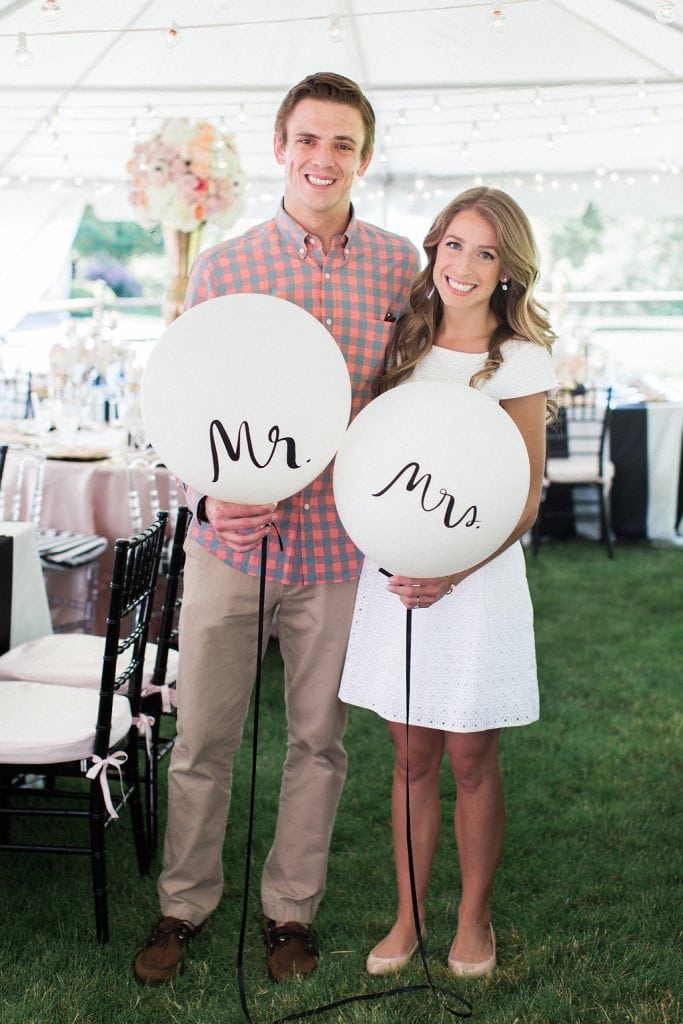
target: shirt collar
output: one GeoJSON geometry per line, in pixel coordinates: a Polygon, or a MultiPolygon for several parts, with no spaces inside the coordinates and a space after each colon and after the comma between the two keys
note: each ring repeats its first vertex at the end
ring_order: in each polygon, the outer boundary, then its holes
{"type": "MultiPolygon", "coordinates": [[[[306,241],[309,236],[314,237],[311,232],[305,231],[286,211],[284,207],[284,201],[281,201],[275,219],[277,228],[284,241],[293,247],[302,260],[306,258],[308,251],[306,241]]],[[[350,206],[350,220],[346,230],[343,234],[336,236],[337,246],[343,250],[344,257],[347,261],[352,251],[353,241],[357,232],[357,221],[353,205],[350,206]]]]}

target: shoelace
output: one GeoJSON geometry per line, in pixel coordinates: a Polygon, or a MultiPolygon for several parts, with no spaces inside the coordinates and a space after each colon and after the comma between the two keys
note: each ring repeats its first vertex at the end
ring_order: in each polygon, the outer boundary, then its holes
{"type": "Polygon", "coordinates": [[[187,922],[182,922],[175,924],[159,922],[147,943],[148,947],[163,945],[167,945],[172,936],[175,936],[180,943],[184,943],[195,934],[196,930],[187,922]]]}
{"type": "Polygon", "coordinates": [[[267,927],[267,939],[268,945],[271,951],[275,949],[276,945],[284,943],[294,938],[299,939],[303,942],[307,951],[313,955],[317,955],[317,950],[314,942],[312,930],[305,926],[297,927],[293,927],[289,925],[285,925],[280,927],[267,927]]]}

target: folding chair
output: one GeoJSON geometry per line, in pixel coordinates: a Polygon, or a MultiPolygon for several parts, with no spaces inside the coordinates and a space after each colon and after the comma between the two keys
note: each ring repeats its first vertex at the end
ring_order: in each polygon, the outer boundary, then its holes
{"type": "MultiPolygon", "coordinates": [[[[163,585],[163,601],[158,634],[152,642],[152,615],[147,633],[146,654],[142,668],[140,709],[137,722],[141,748],[144,752],[145,797],[147,832],[150,850],[155,851],[157,841],[158,775],[157,762],[173,746],[174,736],[161,737],[160,726],[162,715],[174,723],[175,685],[178,667],[177,638],[177,620],[181,603],[181,584],[185,557],[183,544],[191,516],[190,509],[183,505],[179,510],[172,542],[169,569],[163,585]]],[[[59,686],[69,686],[97,689],[106,638],[85,632],[70,632],[41,637],[17,646],[0,656],[0,686],[3,679],[18,679],[59,686]]],[[[156,590],[160,588],[162,580],[160,563],[156,590]]]]}
{"type": "Polygon", "coordinates": [[[564,390],[561,394],[561,432],[551,437],[547,454],[540,511],[532,530],[532,547],[534,555],[538,553],[543,535],[553,519],[568,517],[568,504],[580,521],[593,520],[599,523],[600,541],[605,544],[609,558],[614,557],[609,511],[609,495],[614,475],[614,466],[607,456],[607,444],[611,414],[611,388],[580,388],[564,390]],[[558,495],[559,501],[548,500],[551,493],[558,495]]]}
{"type": "Polygon", "coordinates": [[[146,786],[148,839],[151,852],[156,851],[158,838],[158,762],[171,750],[175,740],[175,686],[178,668],[178,619],[182,601],[182,579],[185,561],[184,544],[191,517],[190,508],[182,505],[178,510],[166,577],[159,630],[153,644],[148,645],[150,654],[155,651],[153,672],[150,682],[143,684],[141,707],[151,725],[150,747],[146,761],[146,786]],[[161,721],[172,723],[172,733],[161,736],[161,721]]]}
{"type": "MultiPolygon", "coordinates": [[[[24,674],[5,676],[0,683],[0,821],[4,821],[0,849],[11,852],[47,852],[89,855],[91,862],[97,939],[101,943],[108,941],[105,828],[126,802],[130,807],[137,862],[141,874],[148,870],[149,857],[137,756],[140,697],[146,643],[167,515],[161,511],[153,525],[135,536],[115,541],[114,564],[106,635],[101,646],[99,687],[40,682],[24,674]],[[44,816],[88,820],[90,840],[86,843],[13,842],[10,828],[18,817],[41,820],[44,816]],[[17,784],[24,776],[46,772],[52,783],[43,790],[25,790],[17,784]],[[57,788],[51,781],[63,777],[83,779],[84,775],[90,785],[57,788]],[[108,781],[116,771],[121,777],[122,797],[116,806],[108,781]],[[38,800],[46,806],[33,806],[38,800]]],[[[74,666],[65,646],[66,659],[59,663],[59,648],[75,638],[64,634],[41,639],[58,642],[51,654],[52,665],[68,680],[74,666]]],[[[15,656],[27,643],[7,653],[22,667],[24,659],[15,656]]]]}

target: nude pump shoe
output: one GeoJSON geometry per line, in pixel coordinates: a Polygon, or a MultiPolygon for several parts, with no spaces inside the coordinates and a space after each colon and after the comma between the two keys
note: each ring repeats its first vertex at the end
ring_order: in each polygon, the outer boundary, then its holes
{"type": "MultiPolygon", "coordinates": [[[[395,957],[379,957],[375,955],[375,951],[381,943],[380,943],[371,951],[366,960],[366,971],[372,975],[383,975],[388,973],[397,972],[404,968],[409,962],[418,948],[419,944],[417,939],[413,946],[407,954],[395,957]]],[[[421,931],[423,942],[426,936],[426,930],[423,925],[421,931]]]]}
{"type": "Polygon", "coordinates": [[[460,977],[469,977],[476,978],[483,977],[491,973],[496,965],[496,943],[495,934],[491,925],[489,924],[490,933],[492,944],[492,956],[484,961],[478,962],[470,962],[448,957],[448,969],[454,975],[460,977]]]}

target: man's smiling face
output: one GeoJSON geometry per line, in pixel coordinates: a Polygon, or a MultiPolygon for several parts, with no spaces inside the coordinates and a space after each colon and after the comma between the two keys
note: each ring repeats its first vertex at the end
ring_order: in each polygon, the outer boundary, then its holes
{"type": "Polygon", "coordinates": [[[286,122],[286,140],[275,139],[274,148],[277,162],[285,167],[285,209],[302,227],[314,230],[318,223],[348,219],[351,192],[356,176],[364,175],[372,154],[362,157],[364,129],[361,113],[354,107],[330,101],[307,98],[298,103],[286,122]]]}

